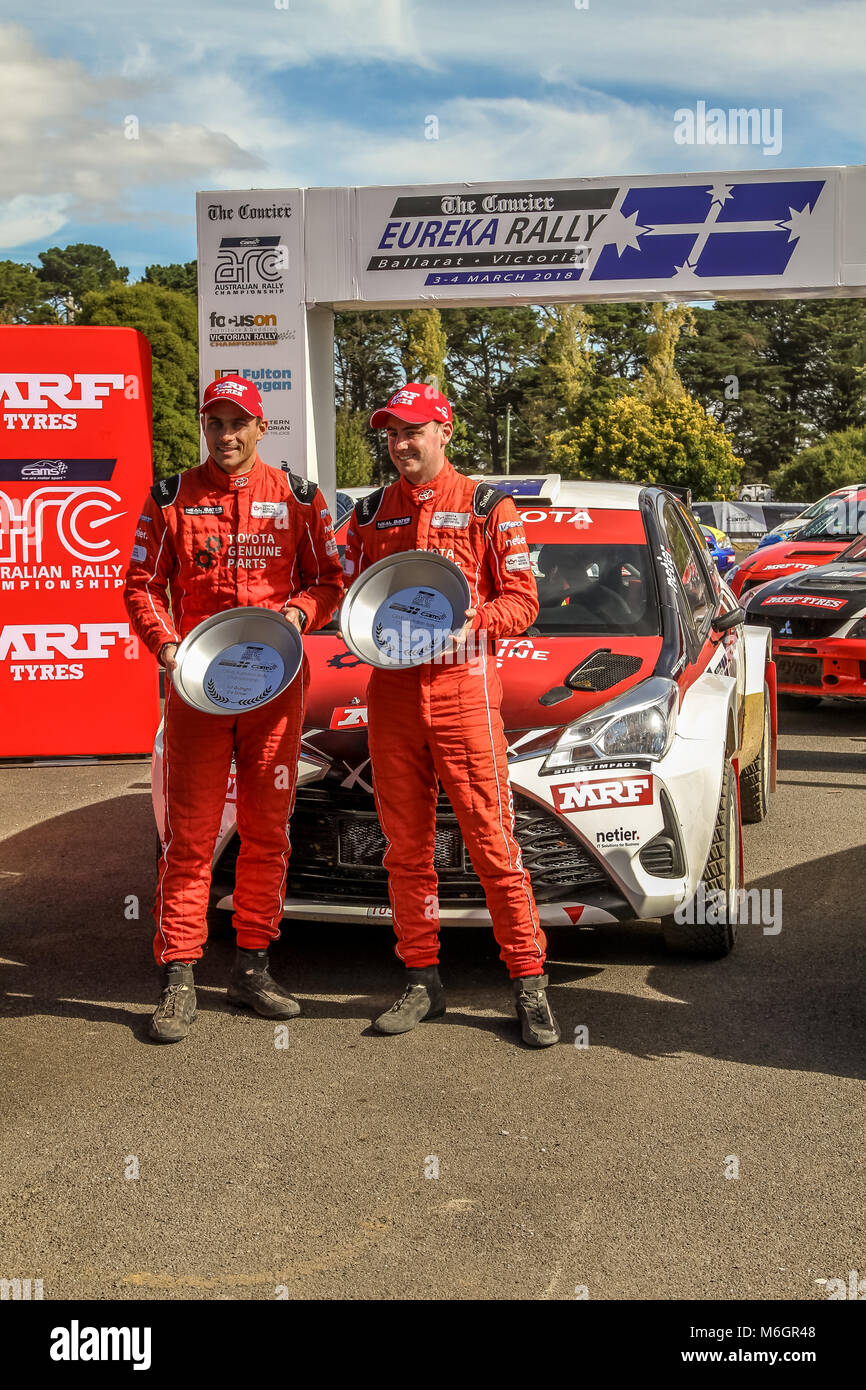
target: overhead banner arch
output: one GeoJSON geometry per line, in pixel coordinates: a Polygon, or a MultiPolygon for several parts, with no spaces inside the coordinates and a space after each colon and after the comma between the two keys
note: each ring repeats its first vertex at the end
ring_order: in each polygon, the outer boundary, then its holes
{"type": "Polygon", "coordinates": [[[455,184],[214,192],[197,195],[201,385],[236,370],[257,380],[272,418],[262,457],[317,479],[331,498],[335,487],[334,436],[333,317],[334,310],[632,300],[709,301],[724,298],[846,297],[866,294],[866,166],[808,169],[455,184]]]}

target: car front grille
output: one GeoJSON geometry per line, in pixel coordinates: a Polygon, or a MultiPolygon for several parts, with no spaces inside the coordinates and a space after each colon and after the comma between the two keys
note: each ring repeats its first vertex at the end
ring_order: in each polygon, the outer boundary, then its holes
{"type": "Polygon", "coordinates": [[[769,627],[777,637],[804,640],[819,640],[831,636],[841,623],[838,613],[802,616],[796,615],[791,616],[778,613],[770,613],[762,609],[750,609],[747,615],[747,622],[769,627]]]}
{"type": "MultiPolygon", "coordinates": [[[[367,902],[387,902],[387,873],[381,864],[388,844],[381,831],[370,796],[326,782],[299,788],[290,828],[292,848],[287,888],[288,895],[331,902],[357,897],[367,902]]],[[[514,796],[516,834],[537,900],[552,901],[568,897],[575,889],[613,889],[612,883],[599,861],[550,811],[517,792],[514,796]]],[[[453,811],[445,794],[440,792],[437,808],[434,866],[439,878],[439,899],[444,903],[485,901],[481,885],[473,869],[453,811]]],[[[236,833],[226,847],[214,875],[220,885],[233,879],[240,841],[236,833]]]]}

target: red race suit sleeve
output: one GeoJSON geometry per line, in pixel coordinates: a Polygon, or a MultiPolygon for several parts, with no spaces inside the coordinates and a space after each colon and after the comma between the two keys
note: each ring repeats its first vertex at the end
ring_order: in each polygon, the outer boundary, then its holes
{"type": "Polygon", "coordinates": [[[330,514],[320,489],[316,488],[312,504],[302,508],[297,537],[297,569],[299,588],[287,599],[287,604],[301,610],[307,617],[306,631],[312,631],[328,623],[341,601],[343,590],[342,573],[330,514]]]}
{"type": "Polygon", "coordinates": [[[180,639],[171,616],[168,593],[169,582],[175,567],[175,552],[162,509],[149,494],[142,508],[131,558],[125,577],[124,602],[135,634],[155,657],[161,648],[167,642],[179,643],[180,639]]]}
{"type": "Polygon", "coordinates": [[[521,636],[534,621],[539,610],[536,582],[531,567],[528,543],[513,499],[507,496],[486,519],[485,546],[496,596],[480,605],[473,625],[474,629],[486,629],[492,640],[521,636]]]}

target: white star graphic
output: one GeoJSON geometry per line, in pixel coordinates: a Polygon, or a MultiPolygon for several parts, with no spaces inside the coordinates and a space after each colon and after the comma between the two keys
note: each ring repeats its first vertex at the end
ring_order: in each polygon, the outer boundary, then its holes
{"type": "MultiPolygon", "coordinates": [[[[616,244],[618,256],[621,256],[626,248],[632,247],[640,250],[640,245],[637,218],[637,211],[626,218],[618,210],[607,215],[603,224],[599,224],[602,247],[611,244],[616,244]]],[[[642,231],[648,230],[641,224],[642,231]]]]}
{"type": "Polygon", "coordinates": [[[799,239],[802,234],[803,228],[808,225],[812,215],[811,207],[807,204],[801,212],[789,207],[789,219],[783,222],[779,222],[778,227],[789,230],[789,242],[799,239]]]}
{"type": "Polygon", "coordinates": [[[722,206],[733,197],[732,189],[733,185],[717,181],[710,186],[708,191],[711,193],[711,206],[717,202],[722,206]]]}
{"type": "Polygon", "coordinates": [[[699,278],[696,275],[696,268],[687,259],[682,265],[674,267],[675,274],[673,278],[676,282],[697,283],[699,278]]]}

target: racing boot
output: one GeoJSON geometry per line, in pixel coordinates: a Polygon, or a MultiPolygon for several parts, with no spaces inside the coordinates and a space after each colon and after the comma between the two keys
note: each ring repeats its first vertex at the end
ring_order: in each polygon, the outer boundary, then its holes
{"type": "Polygon", "coordinates": [[[164,972],[164,986],[160,1002],[150,1021],[149,1036],[155,1041],[168,1043],[185,1039],[196,1016],[196,1001],[192,963],[170,962],[164,972]]]}
{"type": "Polygon", "coordinates": [[[408,968],[406,988],[400,998],[387,1010],[375,1019],[372,1026],[381,1034],[392,1035],[408,1032],[422,1021],[440,1017],[446,1012],[445,996],[437,965],[423,968],[408,968]]]}
{"type": "Polygon", "coordinates": [[[268,964],[268,953],[266,949],[250,950],[237,947],[235,962],[227,991],[228,1001],[237,1006],[249,1007],[264,1018],[287,1019],[298,1016],[301,1012],[300,1004],[270,975],[268,964]]]}
{"type": "Polygon", "coordinates": [[[559,1027],[548,1002],[546,992],[549,983],[547,975],[535,975],[512,980],[517,1014],[521,1024],[523,1042],[532,1047],[546,1047],[557,1043],[561,1036],[559,1027]]]}

